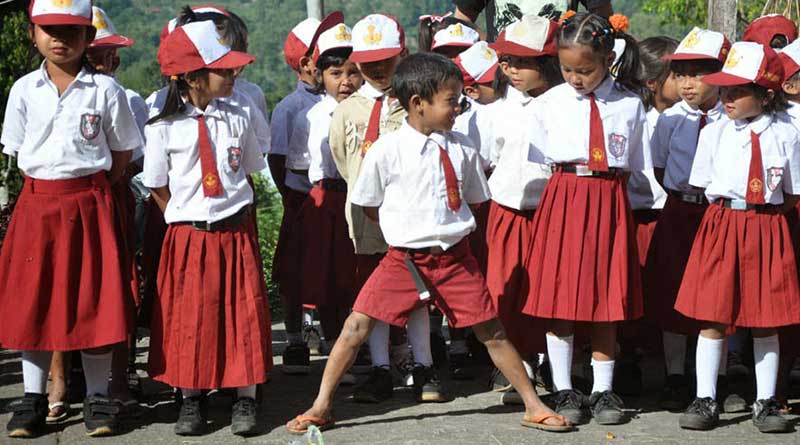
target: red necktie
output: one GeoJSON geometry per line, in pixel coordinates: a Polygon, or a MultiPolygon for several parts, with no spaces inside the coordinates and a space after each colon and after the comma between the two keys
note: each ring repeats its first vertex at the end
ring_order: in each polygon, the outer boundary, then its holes
{"type": "Polygon", "coordinates": [[[209,197],[218,196],[222,195],[222,188],[214,154],[210,142],[204,116],[199,114],[198,118],[198,132],[199,152],[201,165],[202,181],[204,196],[209,197]]]}
{"type": "Polygon", "coordinates": [[[763,190],[763,169],[762,156],[759,137],[756,133],[751,130],[751,156],[747,186],[746,199],[746,204],[765,204],[763,190]]]}
{"type": "Polygon", "coordinates": [[[590,124],[589,149],[588,168],[593,171],[609,171],[606,153],[605,138],[602,121],[596,102],[594,93],[590,93],[588,96],[590,100],[590,124]]]}
{"type": "Polygon", "coordinates": [[[701,114],[699,121],[698,132],[698,143],[699,141],[699,137],[700,133],[707,123],[707,118],[706,114],[701,114]]]}
{"type": "Polygon", "coordinates": [[[444,174],[446,186],[448,207],[454,212],[458,212],[461,207],[461,200],[456,173],[446,150],[440,145],[439,148],[440,159],[444,174]]]}
{"type": "Polygon", "coordinates": [[[361,151],[361,157],[363,158],[371,147],[372,144],[378,139],[380,130],[380,118],[383,99],[383,95],[382,97],[377,98],[371,111],[361,151]]]}

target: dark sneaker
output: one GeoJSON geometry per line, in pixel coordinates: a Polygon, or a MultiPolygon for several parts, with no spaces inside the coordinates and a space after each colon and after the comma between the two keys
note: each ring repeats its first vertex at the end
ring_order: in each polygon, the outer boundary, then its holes
{"type": "Polygon", "coordinates": [[[621,398],[611,391],[606,391],[602,392],[595,392],[591,394],[590,399],[591,412],[594,419],[599,425],[618,425],[625,422],[626,416],[623,410],[624,404],[621,398]]]}
{"type": "Polygon", "coordinates": [[[443,402],[447,401],[438,374],[434,368],[417,365],[413,371],[413,386],[415,397],[418,402],[443,402]]]}
{"type": "Polygon", "coordinates": [[[715,400],[709,397],[704,398],[695,398],[686,410],[679,420],[679,426],[684,429],[697,430],[710,430],[716,427],[719,423],[719,406],[715,400]]]}
{"type": "Polygon", "coordinates": [[[509,390],[513,387],[499,369],[495,368],[494,367],[489,381],[489,390],[496,392],[504,392],[509,390]]]}
{"type": "Polygon", "coordinates": [[[355,389],[354,394],[354,401],[362,403],[378,403],[391,397],[393,393],[393,382],[390,370],[382,367],[373,367],[366,381],[355,389]]]}
{"type": "Polygon", "coordinates": [[[474,361],[468,352],[466,353],[451,353],[449,356],[449,373],[451,378],[455,380],[470,380],[474,378],[474,361]]]}
{"type": "Polygon", "coordinates": [[[183,436],[197,436],[203,434],[206,425],[207,411],[205,395],[198,395],[200,396],[186,397],[183,398],[178,417],[174,429],[175,434],[183,436]]]}
{"type": "Polygon", "coordinates": [[[405,387],[411,387],[413,384],[413,375],[414,363],[411,354],[411,352],[407,344],[402,344],[400,345],[392,346],[390,350],[390,358],[393,382],[393,384],[405,387]]]}
{"type": "Polygon", "coordinates": [[[589,419],[585,407],[585,396],[576,390],[563,390],[556,393],[553,398],[554,404],[554,411],[563,416],[574,425],[579,425],[587,423],[589,419]]]}
{"type": "Polygon", "coordinates": [[[231,430],[233,434],[240,436],[251,436],[257,434],[257,422],[256,418],[257,404],[254,399],[247,397],[242,397],[235,402],[232,408],[231,430]]]}
{"type": "Polygon", "coordinates": [[[659,398],[659,405],[662,409],[670,411],[683,411],[687,406],[689,402],[688,387],[688,382],[685,376],[681,375],[670,375],[666,377],[664,385],[659,398]]]}
{"type": "Polygon", "coordinates": [[[502,393],[501,399],[501,403],[505,405],[524,405],[524,402],[520,394],[512,386],[512,389],[502,393]]]}
{"type": "Polygon", "coordinates": [[[310,370],[310,352],[308,347],[304,344],[289,344],[283,352],[283,362],[282,369],[284,374],[291,375],[307,375],[310,370]]]}
{"type": "Polygon", "coordinates": [[[26,393],[23,397],[13,401],[8,405],[7,409],[13,413],[12,417],[7,425],[8,436],[15,438],[31,438],[39,436],[45,432],[46,424],[46,419],[48,412],[48,404],[47,397],[42,394],[26,393]]]}
{"type": "Polygon", "coordinates": [[[728,376],[719,376],[717,382],[717,398],[722,401],[722,412],[727,413],[739,413],[749,411],[749,407],[745,399],[740,393],[741,385],[730,385],[728,376]]]}
{"type": "Polygon", "coordinates": [[[433,366],[438,369],[442,369],[446,365],[447,359],[447,347],[446,342],[443,336],[439,334],[435,333],[430,333],[430,342],[431,350],[433,361],[433,366]]]}
{"type": "Polygon", "coordinates": [[[760,432],[765,433],[784,433],[793,431],[791,422],[784,417],[780,412],[781,408],[781,404],[774,398],[758,400],[752,406],[752,412],[753,422],[760,432]]]}
{"type": "Polygon", "coordinates": [[[106,397],[98,395],[93,395],[86,398],[83,403],[83,412],[85,427],[89,436],[95,437],[110,436],[116,434],[119,427],[118,417],[120,412],[120,405],[116,402],[106,397]]]}
{"type": "Polygon", "coordinates": [[[630,396],[637,397],[641,395],[642,391],[642,372],[637,362],[631,360],[619,361],[614,372],[613,387],[617,393],[626,396],[630,396]]]}

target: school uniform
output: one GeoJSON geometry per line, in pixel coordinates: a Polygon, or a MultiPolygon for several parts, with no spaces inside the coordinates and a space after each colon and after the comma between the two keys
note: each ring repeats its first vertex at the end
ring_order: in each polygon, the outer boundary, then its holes
{"type": "Polygon", "coordinates": [[[106,173],[112,166],[112,152],[130,151],[143,145],[124,92],[112,78],[82,70],[60,97],[42,62],[41,67],[16,81],[9,95],[1,140],[5,154],[15,157],[26,178],[0,252],[0,306],[7,308],[0,315],[0,343],[4,348],[27,350],[72,350],[92,348],[117,343],[126,339],[131,320],[132,301],[127,293],[120,262],[120,247],[114,229],[115,210],[106,173]]]}
{"type": "Polygon", "coordinates": [[[696,159],[697,142],[702,128],[714,122],[727,119],[721,101],[706,113],[692,108],[682,100],[665,111],[659,118],[651,143],[654,167],[664,169],[664,183],[668,197],[654,232],[645,267],[645,301],[647,320],[662,330],[682,334],[694,334],[700,326],[695,322],[680,315],[673,308],[693,242],[708,204],[703,192],[689,185],[689,177],[693,164],[700,161],[696,159]]]}
{"type": "Polygon", "coordinates": [[[693,245],[674,308],[687,317],[734,326],[768,328],[800,323],[800,298],[794,253],[789,247],[791,240],[786,220],[777,207],[783,204],[784,194],[800,194],[800,154],[797,149],[800,143],[796,128],[778,115],[763,114],[750,122],[740,120],[714,123],[701,133],[696,159],[703,160],[693,166],[689,183],[705,189],[705,195],[712,204],[708,207],[693,245]],[[753,184],[751,173],[752,133],[757,134],[762,162],[758,184],[753,184]],[[747,203],[749,187],[757,195],[758,188],[763,191],[763,204],[751,207],[747,203]]]}
{"type": "MultiPolygon", "coordinates": [[[[785,326],[780,329],[780,337],[783,341],[780,342],[781,356],[789,357],[797,357],[800,353],[800,343],[790,340],[798,337],[800,334],[800,325],[793,325],[791,326],[785,326]]],[[[794,249],[795,259],[800,258],[800,203],[792,210],[786,213],[786,217],[790,232],[794,249]]],[[[793,126],[800,131],[800,106],[796,103],[790,102],[789,107],[785,112],[784,118],[793,124],[793,126]]],[[[798,267],[798,276],[800,276],[800,264],[798,267]]]]}
{"type": "Polygon", "coordinates": [[[258,255],[259,249],[257,237],[247,217],[254,195],[246,175],[263,170],[266,164],[248,112],[228,102],[214,99],[203,112],[187,103],[185,112],[147,126],[143,184],[151,188],[169,187],[171,196],[164,213],[164,219],[169,225],[163,245],[158,275],[158,301],[153,311],[149,373],[154,379],[176,387],[195,389],[248,386],[264,382],[272,363],[271,338],[268,302],[258,255]],[[201,166],[202,151],[198,124],[200,116],[204,118],[212,150],[209,155],[218,172],[219,195],[206,196],[203,178],[209,174],[201,166]]]}
{"type": "Polygon", "coordinates": [[[367,153],[359,176],[350,195],[351,203],[360,207],[379,207],[380,227],[390,246],[388,253],[363,287],[352,310],[393,325],[404,326],[413,310],[429,302],[436,304],[454,327],[466,327],[495,318],[496,314],[481,274],[464,238],[476,227],[468,205],[486,201],[490,195],[477,153],[467,137],[455,132],[436,132],[426,137],[404,122],[399,130],[383,135],[367,153]],[[430,295],[430,300],[421,298],[406,261],[411,262],[422,278],[430,295]]]}
{"type": "Polygon", "coordinates": [[[638,263],[635,230],[625,187],[625,172],[652,168],[645,109],[637,96],[616,86],[609,75],[595,90],[592,96],[578,94],[568,83],[555,87],[537,99],[534,124],[538,131],[534,133],[530,154],[531,160],[554,165],[554,173],[545,188],[532,223],[532,243],[528,269],[531,287],[523,312],[532,316],[576,321],[607,322],[635,319],[642,315],[641,275],[638,263]],[[601,167],[596,163],[606,163],[607,172],[601,167]]]}

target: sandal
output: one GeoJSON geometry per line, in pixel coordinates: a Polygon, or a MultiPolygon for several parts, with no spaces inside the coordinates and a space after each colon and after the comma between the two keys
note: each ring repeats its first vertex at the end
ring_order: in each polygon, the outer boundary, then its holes
{"type": "Polygon", "coordinates": [[[287,424],[286,426],[289,431],[294,434],[305,434],[307,431],[309,426],[312,425],[316,426],[321,432],[334,426],[335,422],[332,418],[326,420],[324,418],[313,416],[300,415],[293,419],[299,426],[306,422],[305,428],[292,428],[287,424]]]}
{"type": "Polygon", "coordinates": [[[48,404],[48,411],[46,419],[46,423],[56,423],[60,422],[64,420],[70,416],[70,407],[69,403],[62,401],[54,402],[48,404]]]}
{"type": "Polygon", "coordinates": [[[534,417],[531,421],[525,418],[521,421],[521,425],[527,427],[552,432],[566,432],[575,430],[575,427],[566,420],[563,416],[556,414],[544,414],[534,417]],[[564,425],[551,425],[544,423],[546,421],[551,418],[560,420],[564,425]]]}

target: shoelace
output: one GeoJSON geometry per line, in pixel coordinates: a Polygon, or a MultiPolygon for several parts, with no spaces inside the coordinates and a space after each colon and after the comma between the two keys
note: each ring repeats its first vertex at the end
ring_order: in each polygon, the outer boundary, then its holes
{"type": "Polygon", "coordinates": [[[181,415],[195,416],[200,414],[201,408],[201,402],[194,400],[184,399],[183,403],[181,407],[181,415]]]}
{"type": "Polygon", "coordinates": [[[757,413],[757,420],[763,420],[767,417],[771,416],[780,415],[780,404],[776,399],[771,399],[766,401],[767,402],[760,406],[762,407],[761,411],[757,413]]]}
{"type": "Polygon", "coordinates": [[[555,401],[556,407],[559,408],[567,406],[574,407],[580,407],[581,405],[578,395],[575,391],[564,390],[556,394],[555,401]]]}
{"type": "Polygon", "coordinates": [[[687,412],[695,412],[704,416],[705,417],[710,417],[714,415],[713,405],[713,401],[707,398],[703,399],[695,399],[691,404],[687,412]]]}
{"type": "Polygon", "coordinates": [[[237,410],[240,414],[244,415],[249,416],[255,415],[256,409],[256,405],[253,400],[249,399],[242,399],[237,405],[237,410]]]}
{"type": "Polygon", "coordinates": [[[600,410],[604,408],[611,408],[619,410],[623,404],[622,400],[615,394],[607,391],[602,393],[600,397],[596,402],[596,409],[600,410]]]}

